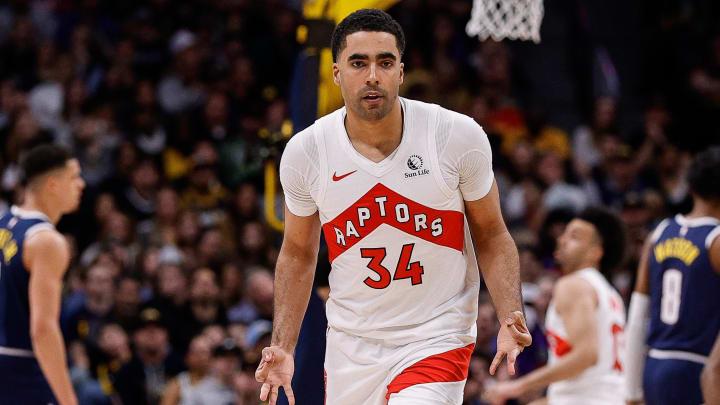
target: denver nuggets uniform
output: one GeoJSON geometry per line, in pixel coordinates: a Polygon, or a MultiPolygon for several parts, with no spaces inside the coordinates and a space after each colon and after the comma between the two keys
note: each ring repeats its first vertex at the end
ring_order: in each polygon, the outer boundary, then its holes
{"type": "Polygon", "coordinates": [[[720,221],[711,217],[691,218],[678,215],[662,222],[652,235],[652,247],[649,264],[650,321],[647,340],[649,351],[644,374],[644,392],[647,405],[666,404],[680,405],[687,404],[697,405],[703,402],[699,379],[701,371],[720,329],[720,277],[714,270],[709,259],[708,250],[715,239],[720,233],[720,221]]]}
{"type": "Polygon", "coordinates": [[[354,149],[344,127],[345,107],[322,118],[311,127],[294,136],[287,145],[279,169],[288,209],[295,215],[308,216],[318,211],[333,267],[329,279],[331,291],[327,304],[328,328],[326,360],[327,403],[381,405],[408,396],[407,403],[460,403],[476,333],[477,299],[480,280],[464,209],[464,200],[478,200],[488,193],[494,180],[489,142],[483,130],[470,118],[437,106],[400,98],[403,114],[403,137],[397,149],[380,163],[371,162],[354,149]],[[425,371],[437,365],[444,371],[437,376],[425,371]]]}
{"type": "Polygon", "coordinates": [[[33,405],[55,404],[55,400],[51,390],[34,356],[30,334],[30,313],[28,291],[30,275],[23,263],[23,242],[38,231],[45,229],[55,229],[46,216],[40,212],[24,210],[14,206],[0,218],[0,398],[0,405],[22,404],[33,405]]]}

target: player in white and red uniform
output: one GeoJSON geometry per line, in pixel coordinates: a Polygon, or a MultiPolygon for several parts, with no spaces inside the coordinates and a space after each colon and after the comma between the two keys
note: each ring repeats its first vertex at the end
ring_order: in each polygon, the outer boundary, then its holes
{"type": "Polygon", "coordinates": [[[487,136],[472,119],[437,106],[396,97],[403,76],[400,58],[405,44],[400,26],[387,14],[378,10],[360,10],[343,21],[333,34],[334,72],[347,106],[326,116],[291,139],[283,155],[279,171],[287,203],[285,236],[276,271],[275,322],[272,347],[266,349],[256,376],[263,383],[262,400],[270,393],[270,404],[280,384],[288,391],[292,370],[292,353],[310,290],[320,228],[328,244],[332,269],[329,280],[331,291],[327,304],[326,403],[347,405],[460,404],[476,333],[477,300],[480,283],[475,251],[503,323],[494,370],[506,352],[510,363],[530,341],[521,311],[516,249],[503,224],[491,164],[491,152],[487,136]]]}
{"type": "Polygon", "coordinates": [[[557,281],[546,317],[546,334],[550,345],[548,365],[518,379],[497,384],[490,389],[486,396],[492,404],[502,404],[507,399],[517,397],[528,391],[548,387],[546,402],[550,405],[624,405],[623,351],[625,319],[623,300],[599,270],[609,271],[622,260],[624,249],[624,234],[621,222],[615,215],[597,208],[588,208],[570,222],[560,237],[555,255],[565,275],[557,281]]]}

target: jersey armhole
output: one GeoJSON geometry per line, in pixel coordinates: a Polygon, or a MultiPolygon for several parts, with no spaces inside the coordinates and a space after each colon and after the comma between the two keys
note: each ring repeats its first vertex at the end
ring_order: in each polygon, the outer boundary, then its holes
{"type": "Polygon", "coordinates": [[[31,226],[27,229],[24,236],[24,240],[27,240],[40,231],[47,230],[55,230],[55,227],[51,224],[46,222],[42,222],[31,226]]]}
{"type": "MultiPolygon", "coordinates": [[[[56,231],[56,228],[51,224],[47,222],[41,222],[36,224],[29,227],[25,232],[23,239],[23,245],[33,236],[43,231],[56,231]]],[[[22,262],[23,267],[27,273],[31,273],[25,263],[25,253],[26,251],[23,246],[22,254],[20,258],[19,258],[22,262]]]]}
{"type": "Polygon", "coordinates": [[[662,234],[669,224],[670,222],[669,218],[666,218],[657,226],[651,235],[651,243],[655,243],[659,240],[662,235],[662,234]]]}
{"type": "Polygon", "coordinates": [[[705,245],[706,249],[710,249],[715,239],[719,236],[720,236],[720,225],[718,225],[708,234],[705,240],[705,245]]]}
{"type": "MultiPolygon", "coordinates": [[[[429,154],[432,164],[436,169],[433,177],[441,190],[447,198],[452,198],[453,194],[453,190],[448,186],[443,177],[439,154],[442,152],[437,149],[437,138],[439,130],[444,126],[447,127],[448,136],[452,136],[454,120],[449,120],[450,122],[444,125],[441,119],[439,119],[441,107],[436,105],[432,114],[428,117],[427,128],[428,137],[427,138],[429,154]]],[[[447,149],[447,144],[444,148],[447,149]]]]}

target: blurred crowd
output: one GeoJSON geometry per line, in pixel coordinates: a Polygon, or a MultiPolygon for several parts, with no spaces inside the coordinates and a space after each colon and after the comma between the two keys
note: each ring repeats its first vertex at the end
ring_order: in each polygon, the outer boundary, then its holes
{"type": "MultiPolygon", "coordinates": [[[[302,47],[296,42],[296,29],[303,22],[298,0],[150,0],[146,1],[64,0],[11,0],[0,5],[0,211],[23,200],[19,161],[28,148],[49,140],[69,147],[79,159],[87,185],[80,210],[58,224],[73,246],[73,259],[67,277],[61,321],[68,348],[73,381],[83,404],[175,404],[197,397],[214,404],[256,404],[259,387],[252,375],[272,329],[273,268],[282,236],[265,217],[264,163],[281,150],[273,134],[292,135],[289,100],[294,61],[302,47]]],[[[579,90],[566,97],[541,92],[541,83],[557,70],[545,54],[528,50],[534,45],[476,40],[464,33],[473,2],[462,0],[402,0],[389,10],[407,32],[403,96],[439,104],[474,117],[490,136],[505,219],[519,248],[526,312],[535,343],[519,357],[521,374],[545,363],[544,317],[559,270],[553,260],[554,241],[575,211],[588,205],[606,205],[621,215],[630,232],[631,256],[611,280],[626,300],[631,290],[640,247],[653,225],[664,216],[690,209],[685,173],[693,151],[706,146],[718,132],[717,126],[702,127],[720,112],[720,35],[693,26],[708,11],[704,0],[680,2],[698,6],[689,10],[664,1],[634,31],[648,47],[629,63],[641,74],[630,76],[616,40],[582,19],[582,1],[546,1],[546,21],[553,21],[567,4],[573,3],[578,14],[563,17],[566,25],[585,33],[585,44],[594,43],[593,52],[581,52],[569,45],[567,59],[586,57],[589,62],[572,65],[584,71],[565,79],[579,90]],[[565,116],[552,113],[557,105],[573,106],[565,116]],[[656,41],[680,38],[664,47],[656,41]],[[591,28],[576,28],[574,21],[582,21],[591,28]],[[672,63],[656,64],[668,56],[672,63]]],[[[509,378],[503,369],[492,379],[487,373],[498,325],[490,297],[482,292],[478,317],[478,340],[466,389],[466,404],[482,405],[481,392],[496,379],[509,378]]],[[[544,49],[554,53],[575,31],[559,33],[544,25],[544,49]]],[[[282,212],[282,198],[277,189],[276,211],[282,212]]]]}

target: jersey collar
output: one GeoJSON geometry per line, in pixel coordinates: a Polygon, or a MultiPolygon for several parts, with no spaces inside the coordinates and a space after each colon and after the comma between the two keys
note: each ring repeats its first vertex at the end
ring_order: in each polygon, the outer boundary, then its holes
{"type": "Polygon", "coordinates": [[[12,215],[18,217],[22,219],[39,219],[44,220],[50,222],[49,218],[46,215],[39,211],[33,210],[29,210],[23,209],[14,205],[10,209],[12,215]]]}

